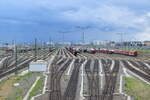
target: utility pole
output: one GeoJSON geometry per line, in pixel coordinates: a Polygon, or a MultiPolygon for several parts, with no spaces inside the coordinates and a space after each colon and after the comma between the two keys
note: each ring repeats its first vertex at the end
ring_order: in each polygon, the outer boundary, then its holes
{"type": "Polygon", "coordinates": [[[123,37],[124,33],[116,33],[120,36],[120,40],[121,46],[123,49],[123,37]]]}
{"type": "Polygon", "coordinates": [[[61,35],[62,33],[62,41],[61,41],[64,46],[64,32],[60,31],[58,31],[61,35]]]}
{"type": "Polygon", "coordinates": [[[13,46],[12,57],[15,51],[15,42],[16,41],[12,40],[12,48],[13,46]]]}
{"type": "Polygon", "coordinates": [[[64,33],[66,32],[61,32],[62,34],[62,40],[64,46],[64,33]]]}
{"type": "Polygon", "coordinates": [[[62,34],[63,44],[64,46],[64,32],[62,32],[62,34]]]}
{"type": "Polygon", "coordinates": [[[50,35],[49,40],[50,47],[51,49],[51,44],[52,40],[50,35]]]}
{"type": "Polygon", "coordinates": [[[34,59],[36,63],[37,57],[37,38],[35,38],[35,48],[34,48],[35,50],[34,59]]]}
{"type": "Polygon", "coordinates": [[[16,73],[15,74],[19,73],[17,72],[18,64],[18,59],[17,50],[17,46],[15,44],[15,61],[16,73]]]}
{"type": "Polygon", "coordinates": [[[52,45],[51,46],[52,40],[50,35],[49,40],[49,51],[51,51],[52,45]]]}
{"type": "Polygon", "coordinates": [[[85,30],[90,28],[90,26],[77,26],[75,27],[82,30],[82,39],[81,37],[82,40],[83,45],[85,42],[85,31],[84,33],[85,30]]]}
{"type": "Polygon", "coordinates": [[[85,33],[83,32],[82,37],[82,41],[84,45],[85,42],[85,33]]]}
{"type": "Polygon", "coordinates": [[[120,41],[122,44],[123,40],[123,33],[118,33],[116,34],[120,35],[120,41]]]}
{"type": "Polygon", "coordinates": [[[65,33],[70,33],[67,31],[68,32],[60,31],[58,32],[62,34],[62,41],[64,46],[65,35],[64,37],[65,33]]]}
{"type": "Polygon", "coordinates": [[[43,48],[45,51],[46,47],[46,42],[43,42],[43,48]]]}

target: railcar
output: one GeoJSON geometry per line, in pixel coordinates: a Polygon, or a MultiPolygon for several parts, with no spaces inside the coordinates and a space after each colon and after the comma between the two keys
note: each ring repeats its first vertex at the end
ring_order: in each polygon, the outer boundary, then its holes
{"type": "Polygon", "coordinates": [[[134,57],[138,56],[139,53],[136,51],[125,50],[111,49],[104,49],[106,48],[102,49],[90,48],[88,48],[84,49],[86,48],[82,49],[74,48],[70,48],[70,50],[68,51],[74,52],[78,52],[79,53],[84,52],[92,54],[99,53],[112,54],[116,54],[130,56],[134,56],[134,57]]]}
{"type": "Polygon", "coordinates": [[[136,56],[134,57],[138,56],[138,52],[136,51],[122,50],[114,50],[104,49],[100,49],[99,52],[100,53],[114,54],[117,54],[131,56],[136,56]]]}

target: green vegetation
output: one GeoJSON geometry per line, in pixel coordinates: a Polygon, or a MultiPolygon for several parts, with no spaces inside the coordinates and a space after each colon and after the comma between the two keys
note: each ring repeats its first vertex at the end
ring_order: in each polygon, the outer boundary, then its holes
{"type": "Polygon", "coordinates": [[[16,82],[22,79],[31,77],[33,74],[40,74],[40,72],[29,72],[29,73],[22,75],[18,77],[17,76],[16,82]]]}
{"type": "Polygon", "coordinates": [[[130,78],[126,77],[125,79],[124,77],[125,83],[125,89],[126,93],[136,98],[134,99],[136,100],[150,100],[150,85],[147,84],[139,80],[134,78],[130,78]]]}
{"type": "Polygon", "coordinates": [[[140,49],[133,49],[129,48],[131,49],[127,48],[120,48],[120,50],[127,50],[136,51],[142,53],[150,53],[150,50],[140,49]]]}
{"type": "Polygon", "coordinates": [[[9,77],[11,78],[7,78],[7,79],[0,82],[0,100],[5,100],[7,96],[8,96],[10,92],[12,92],[11,88],[13,84],[15,81],[16,77],[14,76],[9,77]]]}
{"type": "MultiPolygon", "coordinates": [[[[40,79],[40,84],[42,84],[44,79],[44,77],[42,73],[34,72],[29,72],[29,73],[22,75],[14,75],[10,77],[5,80],[2,80],[0,83],[0,100],[23,100],[24,97],[35,81],[37,76],[43,77],[42,78],[42,82],[40,79]],[[13,85],[15,84],[20,84],[17,86],[13,85]]],[[[42,92],[40,91],[39,91],[35,93],[37,93],[38,94],[42,92]]],[[[43,87],[43,85],[40,86],[43,87]]],[[[39,86],[38,87],[39,89],[39,86]]]]}
{"type": "MultiPolygon", "coordinates": [[[[12,97],[16,99],[17,100],[22,100],[24,96],[22,95],[24,91],[24,90],[29,88],[29,86],[25,85],[27,86],[23,85],[26,87],[20,88],[16,87],[18,88],[16,89],[11,88],[13,89],[13,93],[11,93],[11,96],[7,99],[11,99],[12,97]]],[[[15,78],[14,83],[16,83],[25,82],[26,84],[27,78],[28,78],[32,76],[32,75],[36,73],[30,72],[28,73],[20,76],[16,76],[16,80],[15,78]]]]}
{"type": "Polygon", "coordinates": [[[146,50],[138,49],[134,49],[137,51],[143,53],[150,53],[150,50],[146,50]]]}
{"type": "Polygon", "coordinates": [[[43,85],[44,78],[40,78],[37,82],[35,86],[29,94],[29,96],[28,100],[30,100],[32,97],[38,95],[36,94],[41,94],[42,93],[43,85]]]}
{"type": "Polygon", "coordinates": [[[24,99],[20,96],[16,96],[16,100],[21,100],[24,99]]]}
{"type": "MultiPolygon", "coordinates": [[[[22,75],[18,77],[17,76],[16,82],[24,78],[26,78],[32,76],[33,72],[29,72],[29,73],[22,75]]],[[[34,71],[34,73],[35,73],[35,72],[34,71]]]]}

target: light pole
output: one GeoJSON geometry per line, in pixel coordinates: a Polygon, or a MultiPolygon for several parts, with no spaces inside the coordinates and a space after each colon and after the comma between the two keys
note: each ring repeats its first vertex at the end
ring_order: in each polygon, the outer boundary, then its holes
{"type": "Polygon", "coordinates": [[[123,37],[124,33],[118,33],[116,34],[120,36],[120,41],[121,47],[123,50],[123,37]]]}
{"type": "Polygon", "coordinates": [[[85,43],[85,31],[84,33],[85,30],[90,28],[90,26],[77,26],[75,27],[82,30],[82,35],[81,39],[83,44],[85,43]]]}
{"type": "Polygon", "coordinates": [[[65,34],[65,33],[69,33],[69,31],[60,31],[58,32],[62,34],[62,42],[64,46],[65,34]]]}
{"type": "Polygon", "coordinates": [[[51,42],[52,44],[52,40],[50,35],[49,40],[49,51],[51,51],[52,46],[51,42]]]}
{"type": "Polygon", "coordinates": [[[16,73],[14,74],[17,74],[18,60],[17,49],[17,48],[16,44],[15,46],[15,61],[16,73]]]}
{"type": "Polygon", "coordinates": [[[35,45],[34,50],[35,48],[34,59],[36,63],[37,57],[37,38],[35,38],[35,45]]]}

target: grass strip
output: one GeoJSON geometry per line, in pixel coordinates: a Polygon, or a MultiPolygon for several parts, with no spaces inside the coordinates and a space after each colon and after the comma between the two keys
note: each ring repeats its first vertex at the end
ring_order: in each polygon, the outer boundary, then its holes
{"type": "Polygon", "coordinates": [[[124,78],[125,84],[125,92],[129,95],[133,96],[135,99],[136,100],[150,100],[150,85],[149,85],[145,83],[140,80],[133,78],[129,77],[131,78],[128,77],[126,77],[124,78]]]}
{"type": "Polygon", "coordinates": [[[36,84],[29,94],[29,96],[28,100],[30,100],[32,97],[38,95],[36,94],[41,94],[42,93],[43,85],[43,80],[45,79],[41,78],[37,81],[37,83],[36,84]]]}

